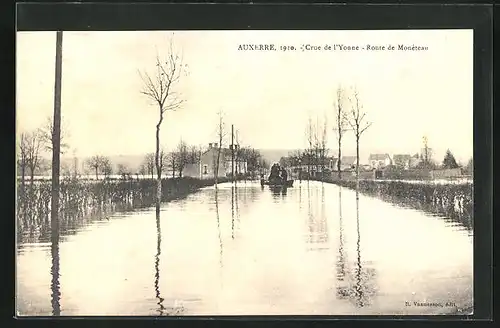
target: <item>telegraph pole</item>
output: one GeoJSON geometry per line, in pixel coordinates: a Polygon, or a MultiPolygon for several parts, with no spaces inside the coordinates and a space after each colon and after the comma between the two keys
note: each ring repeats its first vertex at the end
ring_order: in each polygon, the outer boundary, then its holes
{"type": "Polygon", "coordinates": [[[240,169],[240,160],[239,145],[238,130],[236,130],[236,155],[235,171],[237,176],[238,176],[240,169]]]}
{"type": "Polygon", "coordinates": [[[59,227],[58,208],[59,210],[59,190],[60,186],[59,182],[60,168],[60,137],[61,133],[60,129],[61,123],[61,91],[62,69],[62,51],[63,31],[57,31],[56,44],[55,71],[54,107],[52,139],[52,148],[53,152],[52,157],[52,182],[51,215],[51,220],[52,238],[58,237],[59,227]]]}
{"type": "Polygon", "coordinates": [[[57,31],[56,38],[55,76],[54,101],[54,111],[52,133],[52,149],[53,153],[52,162],[52,178],[51,207],[51,248],[52,262],[51,273],[52,277],[51,286],[51,294],[52,312],[54,316],[60,316],[60,310],[59,263],[59,218],[58,214],[59,206],[59,195],[60,155],[60,138],[61,132],[60,128],[61,122],[61,91],[62,69],[62,51],[63,31],[57,31]]]}
{"type": "Polygon", "coordinates": [[[233,183],[235,182],[234,165],[234,126],[232,123],[231,128],[231,155],[232,171],[232,175],[233,183]]]}

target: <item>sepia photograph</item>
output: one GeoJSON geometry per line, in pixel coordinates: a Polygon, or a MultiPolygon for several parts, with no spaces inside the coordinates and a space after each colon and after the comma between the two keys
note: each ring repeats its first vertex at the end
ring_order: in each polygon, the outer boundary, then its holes
{"type": "Polygon", "coordinates": [[[403,30],[39,31],[16,32],[16,314],[20,317],[55,316],[191,316],[306,315],[310,316],[423,315],[473,315],[473,268],[473,29],[403,30]]]}

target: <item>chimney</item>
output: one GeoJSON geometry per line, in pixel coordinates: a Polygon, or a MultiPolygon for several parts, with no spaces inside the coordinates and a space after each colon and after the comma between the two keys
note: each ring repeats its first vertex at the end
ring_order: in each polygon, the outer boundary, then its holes
{"type": "Polygon", "coordinates": [[[218,148],[218,143],[215,143],[212,145],[216,148],[218,148]]]}
{"type": "Polygon", "coordinates": [[[212,143],[209,143],[209,149],[213,148],[212,147],[212,143]]]}

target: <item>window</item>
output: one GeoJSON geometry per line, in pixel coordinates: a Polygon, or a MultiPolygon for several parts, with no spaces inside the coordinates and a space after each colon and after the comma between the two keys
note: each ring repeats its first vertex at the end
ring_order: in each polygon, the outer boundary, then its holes
{"type": "Polygon", "coordinates": [[[209,174],[207,172],[208,166],[207,165],[203,165],[203,174],[209,174]]]}

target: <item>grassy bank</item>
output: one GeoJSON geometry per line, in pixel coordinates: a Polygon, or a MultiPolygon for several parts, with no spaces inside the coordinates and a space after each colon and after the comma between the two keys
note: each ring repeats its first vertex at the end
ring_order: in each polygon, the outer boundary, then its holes
{"type": "MultiPolygon", "coordinates": [[[[419,183],[413,183],[402,181],[366,180],[360,180],[359,187],[359,191],[365,195],[374,196],[390,202],[420,210],[449,218],[454,221],[458,222],[472,230],[473,220],[473,183],[449,184],[419,183]]],[[[322,181],[329,183],[333,183],[353,190],[357,189],[355,180],[341,180],[330,178],[326,178],[322,181]]]]}
{"type": "MultiPolygon", "coordinates": [[[[70,233],[87,222],[98,219],[105,219],[107,214],[117,211],[125,211],[154,206],[155,202],[156,180],[136,179],[116,181],[109,181],[103,180],[95,182],[73,179],[66,179],[61,181],[60,188],[60,204],[59,213],[61,234],[70,233]]],[[[51,181],[45,181],[31,185],[27,185],[23,188],[19,185],[17,196],[17,220],[18,236],[25,241],[49,240],[50,233],[51,181]]],[[[214,185],[214,179],[203,180],[191,178],[162,179],[162,202],[183,198],[203,187],[214,185]]],[[[228,179],[219,180],[219,182],[224,182],[228,179]]]]}

